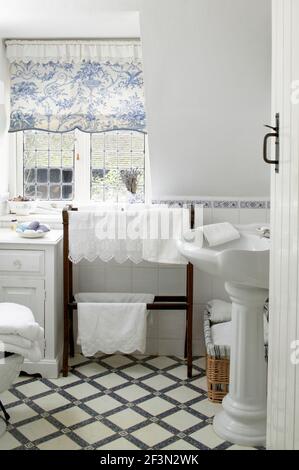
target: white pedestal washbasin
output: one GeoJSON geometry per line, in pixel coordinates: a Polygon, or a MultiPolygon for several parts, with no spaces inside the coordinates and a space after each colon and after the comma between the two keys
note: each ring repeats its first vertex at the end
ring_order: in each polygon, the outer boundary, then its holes
{"type": "Polygon", "coordinates": [[[214,417],[214,431],[225,440],[241,445],[254,446],[263,446],[266,442],[266,366],[264,355],[263,313],[263,305],[268,294],[269,272],[269,259],[270,239],[261,238],[255,231],[258,225],[236,227],[240,230],[241,238],[219,246],[210,248],[202,246],[202,240],[178,241],[178,246],[181,253],[200,270],[221,278],[226,281],[225,288],[232,301],[232,339],[230,365],[230,387],[229,394],[223,399],[223,410],[214,417]]]}

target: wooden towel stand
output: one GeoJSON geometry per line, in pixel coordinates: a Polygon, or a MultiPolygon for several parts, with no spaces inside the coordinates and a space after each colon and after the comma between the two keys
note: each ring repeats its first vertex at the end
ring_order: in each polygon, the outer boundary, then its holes
{"type": "MultiPolygon", "coordinates": [[[[73,265],[69,258],[69,211],[79,210],[68,205],[63,211],[63,260],[64,282],[64,337],[63,360],[63,375],[65,378],[68,374],[68,369],[69,355],[74,358],[73,311],[78,309],[73,294],[73,265]]],[[[190,262],[186,267],[186,292],[184,296],[156,296],[153,303],[147,305],[148,310],[186,310],[186,321],[185,344],[184,354],[187,359],[187,372],[188,378],[192,378],[192,363],[193,359],[192,348],[193,308],[193,266],[190,262]]],[[[190,219],[191,223],[191,228],[194,228],[194,205],[190,207],[191,215],[190,219]]]]}

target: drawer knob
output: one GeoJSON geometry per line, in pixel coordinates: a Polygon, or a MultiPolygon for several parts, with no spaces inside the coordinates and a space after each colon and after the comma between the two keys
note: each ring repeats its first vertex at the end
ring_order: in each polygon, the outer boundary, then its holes
{"type": "Polygon", "coordinates": [[[13,264],[17,269],[21,269],[22,265],[21,261],[19,260],[15,260],[13,264]]]}

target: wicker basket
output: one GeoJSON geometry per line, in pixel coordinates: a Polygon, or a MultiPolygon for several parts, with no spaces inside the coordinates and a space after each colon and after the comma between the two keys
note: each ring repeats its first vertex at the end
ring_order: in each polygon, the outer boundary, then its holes
{"type": "Polygon", "coordinates": [[[210,322],[208,310],[206,309],[204,316],[204,328],[206,348],[207,352],[206,359],[206,373],[207,379],[208,399],[215,403],[221,403],[226,394],[228,393],[229,389],[230,347],[226,345],[218,346],[213,344],[211,334],[211,322],[210,322]]]}
{"type": "Polygon", "coordinates": [[[221,403],[223,399],[229,390],[229,378],[230,360],[226,358],[220,359],[207,355],[206,358],[206,365],[207,387],[208,399],[212,402],[217,403],[221,403]]]}
{"type": "MultiPolygon", "coordinates": [[[[208,399],[212,402],[220,404],[229,391],[230,355],[230,347],[226,345],[219,346],[213,344],[211,334],[211,324],[208,311],[206,308],[204,315],[204,329],[206,348],[207,352],[206,359],[206,373],[207,379],[208,399]]],[[[269,319],[269,303],[267,299],[264,306],[264,314],[268,322],[269,319]]],[[[268,345],[265,343],[265,358],[267,361],[268,353],[268,345]]]]}

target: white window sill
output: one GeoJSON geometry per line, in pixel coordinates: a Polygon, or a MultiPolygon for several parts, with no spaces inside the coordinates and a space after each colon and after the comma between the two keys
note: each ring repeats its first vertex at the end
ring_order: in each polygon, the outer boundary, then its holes
{"type": "Polygon", "coordinates": [[[47,213],[45,210],[45,212],[41,214],[42,213],[31,214],[27,216],[23,216],[14,214],[9,214],[1,215],[0,218],[0,223],[9,223],[14,219],[15,219],[19,222],[23,222],[37,220],[41,222],[48,223],[48,224],[55,223],[62,223],[62,214],[58,212],[54,214],[51,212],[47,213]]]}

